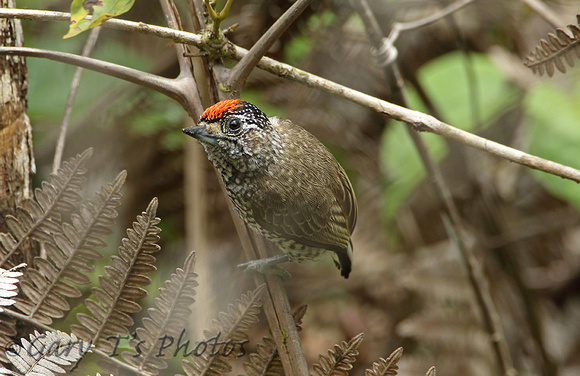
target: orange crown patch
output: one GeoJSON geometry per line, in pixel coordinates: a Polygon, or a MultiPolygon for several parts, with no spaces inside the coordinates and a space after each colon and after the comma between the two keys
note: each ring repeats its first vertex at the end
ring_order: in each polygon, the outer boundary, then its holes
{"type": "Polygon", "coordinates": [[[238,108],[243,106],[243,101],[240,101],[240,99],[229,99],[231,100],[226,100],[218,102],[205,110],[202,115],[201,118],[205,120],[213,120],[222,117],[224,112],[231,112],[238,108]]]}

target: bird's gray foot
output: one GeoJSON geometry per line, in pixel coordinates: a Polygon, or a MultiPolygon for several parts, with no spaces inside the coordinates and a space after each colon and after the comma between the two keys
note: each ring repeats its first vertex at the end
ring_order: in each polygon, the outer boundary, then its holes
{"type": "Polygon", "coordinates": [[[291,274],[278,264],[289,261],[289,257],[286,255],[281,255],[268,258],[255,260],[240,264],[237,267],[244,270],[245,273],[255,272],[259,272],[263,274],[272,274],[280,276],[283,280],[287,280],[291,278],[291,274]]]}

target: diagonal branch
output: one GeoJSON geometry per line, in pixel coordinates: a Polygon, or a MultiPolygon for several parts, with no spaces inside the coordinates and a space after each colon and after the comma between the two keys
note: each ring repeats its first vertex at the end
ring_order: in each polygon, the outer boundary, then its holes
{"type": "Polygon", "coordinates": [[[190,98],[191,94],[179,79],[171,79],[144,72],[123,66],[91,58],[68,53],[24,47],[0,47],[0,55],[14,55],[44,58],[88,69],[115,77],[135,84],[155,90],[175,100],[182,105],[185,110],[193,116],[196,114],[195,109],[191,104],[190,98]]]}
{"type": "MultiPolygon", "coordinates": [[[[360,92],[267,57],[263,57],[258,63],[257,67],[271,73],[303,84],[310,87],[341,97],[389,117],[406,123],[415,130],[431,132],[457,142],[524,166],[575,181],[580,183],[580,170],[538,157],[467,132],[440,121],[432,116],[384,101],[367,94],[360,92]]],[[[107,27],[151,34],[164,38],[170,39],[177,43],[183,43],[195,45],[206,50],[211,50],[209,42],[199,35],[142,23],[111,19],[101,25],[107,27]]],[[[10,9],[0,9],[0,17],[34,19],[48,19],[68,21],[70,14],[62,13],[47,15],[54,12],[27,11],[10,9]]],[[[238,60],[242,59],[249,51],[232,44],[220,46],[219,51],[225,56],[238,60]]],[[[187,97],[178,97],[176,93],[167,91],[167,85],[161,85],[166,91],[157,90],[177,100],[183,106],[188,104],[181,101],[187,97]]],[[[16,52],[16,48],[0,47],[0,54],[23,54],[16,52]]],[[[151,75],[154,79],[146,87],[154,88],[155,81],[170,80],[151,75]]],[[[130,82],[138,83],[131,73],[131,78],[130,82]]],[[[31,56],[45,57],[29,52],[31,56]]],[[[114,64],[100,62],[108,67],[114,64]]],[[[125,79],[121,74],[114,77],[125,79]]],[[[122,67],[123,69],[133,71],[128,68],[122,67]]],[[[35,49],[25,49],[31,52],[35,49]]],[[[194,113],[191,107],[190,114],[194,113]]],[[[186,95],[187,91],[180,94],[186,95]]]]}
{"type": "Polygon", "coordinates": [[[549,7],[540,0],[520,0],[527,5],[533,10],[548,23],[555,28],[557,28],[561,25],[565,24],[564,20],[558,15],[549,7]]]}
{"type": "MultiPolygon", "coordinates": [[[[462,222],[458,209],[453,199],[449,188],[438,166],[432,158],[422,137],[417,133],[412,131],[412,126],[407,128],[409,134],[429,175],[434,180],[434,188],[442,203],[445,211],[444,217],[450,220],[444,221],[450,237],[458,247],[460,255],[466,266],[467,274],[477,302],[483,316],[485,326],[491,340],[493,350],[504,375],[513,375],[515,371],[503,330],[499,321],[499,315],[490,293],[488,280],[481,271],[481,267],[472,250],[467,246],[464,234],[462,222]]],[[[382,44],[382,36],[375,17],[366,0],[352,0],[367,29],[367,33],[371,36],[371,43],[377,48],[382,44]]],[[[399,78],[400,74],[397,62],[384,67],[385,73],[399,78]]],[[[394,85],[397,85],[398,93],[402,92],[402,79],[395,79],[394,85]]],[[[401,94],[400,99],[402,103],[406,105],[406,98],[401,94]]]]}
{"type": "Polygon", "coordinates": [[[231,71],[229,77],[227,85],[233,97],[239,94],[246,80],[258,62],[267,52],[270,48],[310,4],[313,0],[298,0],[268,29],[252,47],[249,51],[231,71]]]}
{"type": "MultiPolygon", "coordinates": [[[[184,44],[175,44],[177,59],[179,64],[180,72],[178,76],[175,80],[183,87],[188,94],[184,100],[188,103],[187,107],[183,106],[194,119],[200,117],[203,111],[203,107],[198,87],[193,75],[193,70],[191,62],[185,55],[188,51],[188,46],[184,44]],[[190,112],[188,108],[192,109],[194,112],[190,112]]],[[[160,4],[166,19],[170,28],[178,30],[182,29],[181,23],[178,12],[173,1],[171,0],[160,0],[160,4]]]]}

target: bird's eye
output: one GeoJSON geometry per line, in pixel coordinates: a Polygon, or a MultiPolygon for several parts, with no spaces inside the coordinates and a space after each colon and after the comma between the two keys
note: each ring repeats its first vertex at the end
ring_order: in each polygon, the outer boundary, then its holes
{"type": "Polygon", "coordinates": [[[237,118],[233,118],[229,120],[228,120],[226,124],[226,128],[229,133],[237,133],[241,130],[242,126],[242,122],[238,119],[237,118]]]}

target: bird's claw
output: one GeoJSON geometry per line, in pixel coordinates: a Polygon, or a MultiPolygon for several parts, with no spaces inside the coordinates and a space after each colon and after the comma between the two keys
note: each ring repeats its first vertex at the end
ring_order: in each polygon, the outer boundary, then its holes
{"type": "Polygon", "coordinates": [[[258,272],[264,274],[272,274],[280,276],[284,281],[291,279],[291,276],[289,272],[280,266],[267,260],[253,260],[248,262],[237,265],[238,269],[243,269],[245,273],[258,272]]]}

